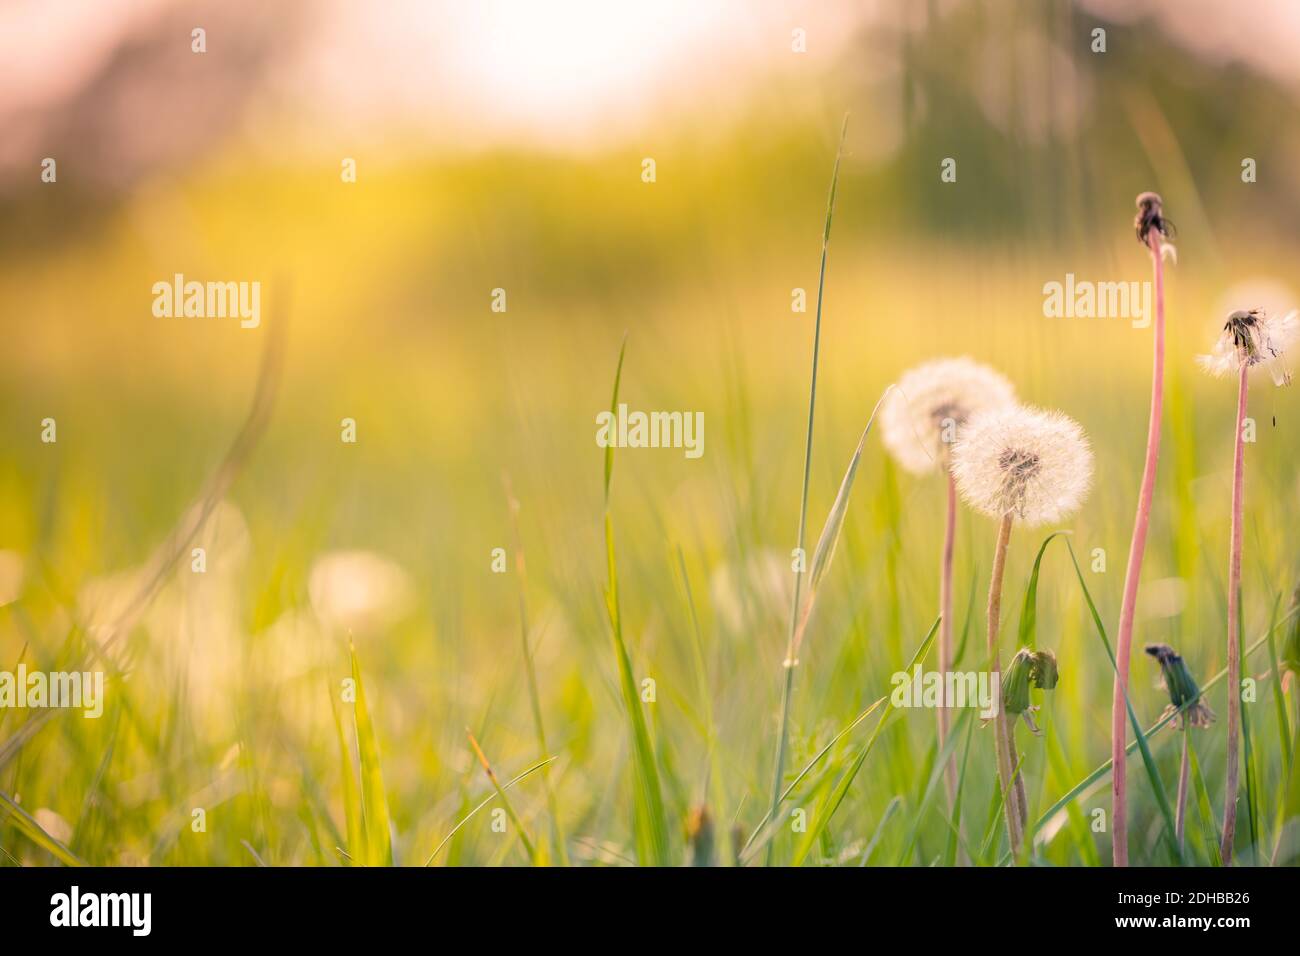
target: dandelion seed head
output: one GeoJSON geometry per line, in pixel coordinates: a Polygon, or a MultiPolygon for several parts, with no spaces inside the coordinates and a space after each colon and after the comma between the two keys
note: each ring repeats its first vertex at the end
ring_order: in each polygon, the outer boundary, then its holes
{"type": "Polygon", "coordinates": [[[1074,420],[1060,413],[1018,405],[982,412],[971,419],[953,450],[952,467],[959,491],[971,508],[996,519],[1011,513],[1030,526],[1062,520],[1078,509],[1089,491],[1094,461],[1085,433],[1074,420]]]}
{"type": "Polygon", "coordinates": [[[1201,368],[1213,377],[1224,377],[1236,374],[1243,364],[1251,368],[1262,366],[1268,370],[1276,386],[1288,385],[1292,377],[1286,365],[1285,354],[1294,344],[1298,332],[1297,313],[1293,310],[1280,318],[1273,318],[1263,309],[1235,310],[1228,317],[1209,354],[1199,355],[1197,361],[1201,368]]]}
{"type": "Polygon", "coordinates": [[[1000,372],[966,357],[936,359],[917,366],[905,373],[887,398],[881,413],[882,436],[886,447],[903,468],[914,474],[924,474],[946,465],[952,445],[959,440],[968,420],[979,412],[1014,404],[1015,388],[1000,372]]]}

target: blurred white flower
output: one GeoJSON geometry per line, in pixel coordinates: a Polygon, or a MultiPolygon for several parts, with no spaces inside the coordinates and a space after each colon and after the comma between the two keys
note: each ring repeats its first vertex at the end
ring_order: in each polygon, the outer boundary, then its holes
{"type": "Polygon", "coordinates": [[[38,808],[33,812],[32,817],[41,827],[47,833],[56,840],[65,845],[71,842],[73,835],[73,829],[70,823],[58,813],[48,808],[38,808]]]}
{"type": "Polygon", "coordinates": [[[1022,406],[1014,406],[983,413],[973,418],[953,451],[953,473],[962,496],[973,509],[997,519],[1010,513],[1029,526],[1061,520],[1077,510],[1089,490],[1093,466],[1092,454],[1082,427],[1064,414],[1022,406]]]}
{"type": "Polygon", "coordinates": [[[710,578],[710,596],[721,623],[735,634],[765,624],[788,613],[792,599],[794,576],[789,559],[774,549],[763,549],[749,555],[739,563],[727,563],[717,568],[710,578]]]}
{"type": "Polygon", "coordinates": [[[1269,372],[1274,384],[1279,386],[1289,384],[1292,376],[1284,363],[1284,355],[1294,342],[1297,334],[1297,312],[1293,310],[1280,318],[1272,318],[1262,309],[1237,310],[1230,314],[1209,355],[1198,355],[1198,364],[1208,373],[1216,377],[1223,377],[1238,373],[1243,363],[1249,367],[1264,366],[1269,372]]]}
{"type": "Polygon", "coordinates": [[[22,557],[18,552],[10,550],[0,550],[0,608],[18,599],[21,594],[24,578],[24,562],[22,557]]]}
{"type": "Polygon", "coordinates": [[[308,587],[311,604],[319,619],[327,625],[344,632],[373,633],[392,625],[406,613],[412,603],[413,591],[408,574],[394,562],[374,552],[359,550],[332,551],[319,557],[310,570],[308,587]]]}
{"type": "Polygon", "coordinates": [[[1000,373],[967,357],[937,359],[915,367],[904,374],[890,393],[882,410],[882,436],[885,446],[903,468],[916,475],[930,472],[946,460],[946,452],[961,436],[961,432],[969,419],[980,412],[1012,404],[1015,400],[1015,387],[1000,373]]]}

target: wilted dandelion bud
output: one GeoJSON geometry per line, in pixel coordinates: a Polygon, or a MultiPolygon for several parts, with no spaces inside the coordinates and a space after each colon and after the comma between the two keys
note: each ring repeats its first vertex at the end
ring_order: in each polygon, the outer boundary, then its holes
{"type": "Polygon", "coordinates": [[[998,520],[1011,513],[1030,526],[1060,520],[1076,511],[1088,493],[1094,460],[1082,428],[1066,415],[1022,406],[1014,406],[983,413],[972,419],[953,452],[953,473],[962,496],[974,509],[998,520]]]}
{"type": "Polygon", "coordinates": [[[993,369],[966,357],[936,359],[915,367],[904,374],[886,400],[882,413],[882,437],[887,449],[903,468],[914,474],[925,474],[939,467],[947,467],[949,451],[970,418],[979,412],[1012,404],[1015,400],[1014,386],[1002,375],[993,369]]]}
{"type": "Polygon", "coordinates": [[[1147,245],[1149,230],[1156,229],[1162,237],[1170,240],[1173,236],[1173,226],[1163,215],[1163,200],[1159,194],[1148,191],[1138,195],[1136,202],[1138,211],[1135,220],[1135,229],[1139,242],[1147,245]]]}
{"type": "MultiPolygon", "coordinates": [[[[1161,667],[1162,681],[1170,696],[1170,704],[1163,714],[1178,713],[1193,727],[1206,727],[1213,721],[1215,715],[1201,699],[1200,690],[1182,658],[1169,645],[1151,644],[1145,647],[1145,652],[1155,658],[1161,667]]],[[[1181,727],[1180,717],[1175,716],[1174,727],[1181,727]]]]}
{"type": "Polygon", "coordinates": [[[1198,355],[1198,364],[1208,373],[1216,377],[1223,377],[1238,373],[1242,366],[1252,367],[1262,365],[1268,370],[1275,385],[1282,386],[1290,383],[1291,375],[1285,365],[1285,353],[1295,341],[1297,330],[1297,314],[1294,310],[1279,318],[1270,318],[1263,309],[1235,310],[1228,317],[1209,355],[1198,355]]]}
{"type": "Polygon", "coordinates": [[[687,819],[687,837],[691,852],[691,865],[699,867],[714,866],[714,833],[713,824],[706,806],[701,804],[692,809],[687,819]]]}
{"type": "Polygon", "coordinates": [[[1013,715],[1022,715],[1033,733],[1041,733],[1031,717],[1037,707],[1030,704],[1030,685],[1043,690],[1053,690],[1059,681],[1059,671],[1055,655],[1048,650],[1036,651],[1024,647],[1017,652],[1002,676],[1002,702],[1005,711],[1013,715]]]}

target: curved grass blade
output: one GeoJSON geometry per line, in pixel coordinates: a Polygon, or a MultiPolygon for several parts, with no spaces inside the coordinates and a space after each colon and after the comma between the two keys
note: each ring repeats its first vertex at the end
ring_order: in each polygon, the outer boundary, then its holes
{"type": "Polygon", "coordinates": [[[1041,563],[1048,544],[1056,537],[1071,534],[1069,530],[1058,530],[1048,535],[1041,544],[1033,565],[1022,608],[1018,631],[1018,646],[1036,650],[1036,627],[1037,623],[1036,602],[1041,563]]]}
{"type": "Polygon", "coordinates": [[[467,728],[466,733],[472,748],[496,794],[500,798],[510,820],[514,825],[531,863],[535,866],[539,863],[536,847],[528,835],[523,823],[505,793],[496,774],[473,734],[467,728]]]}
{"type": "Polygon", "coordinates": [[[1191,746],[1188,751],[1192,781],[1197,794],[1198,813],[1201,822],[1203,838],[1208,851],[1211,865],[1217,868],[1221,866],[1220,837],[1221,828],[1215,817],[1208,790],[1200,769],[1195,747],[1191,746]]]}
{"type": "Polygon", "coordinates": [[[80,867],[87,864],[63,844],[52,836],[18,804],[5,794],[0,792],[0,808],[6,809],[8,818],[12,819],[18,830],[33,843],[48,852],[67,866],[80,867]]]}
{"type": "Polygon", "coordinates": [[[359,785],[357,779],[353,757],[332,692],[330,700],[340,750],[344,813],[347,836],[347,848],[346,861],[348,865],[363,865],[368,858],[359,785]]]}
{"type": "MultiPolygon", "coordinates": [[[[832,818],[842,804],[853,782],[872,750],[886,721],[895,708],[890,700],[876,726],[848,769],[842,774],[824,807],[816,812],[814,823],[801,842],[792,862],[792,866],[800,866],[820,838],[832,818]]],[[[905,670],[910,671],[918,662],[923,661],[934,641],[940,621],[937,617],[925,638],[905,670]]]]}
{"type": "MultiPolygon", "coordinates": [[[[908,865],[908,860],[919,836],[924,818],[929,808],[937,783],[942,777],[949,761],[955,752],[958,741],[958,735],[964,722],[969,722],[971,712],[968,707],[960,713],[934,764],[928,779],[908,836],[897,862],[898,867],[908,865]]],[[[969,742],[969,730],[966,741],[969,742]]]]}
{"type": "MultiPolygon", "coordinates": [[[[423,866],[428,867],[437,855],[466,824],[480,811],[497,798],[498,792],[494,791],[465,815],[452,829],[434,849],[423,866]]],[[[505,783],[501,785],[500,792],[507,791],[517,783],[557,759],[554,755],[539,761],[505,783]]]]}
{"type": "MultiPolygon", "coordinates": [[[[638,859],[643,864],[666,866],[671,863],[668,829],[656,757],[642,709],[629,652],[623,634],[613,527],[609,507],[609,492],[613,463],[613,442],[606,446],[604,491],[605,495],[604,527],[608,580],[605,596],[622,698],[629,725],[633,763],[634,833],[638,859]]],[[[611,401],[611,411],[616,412],[626,345],[626,335],[620,351],[611,401]]]]}

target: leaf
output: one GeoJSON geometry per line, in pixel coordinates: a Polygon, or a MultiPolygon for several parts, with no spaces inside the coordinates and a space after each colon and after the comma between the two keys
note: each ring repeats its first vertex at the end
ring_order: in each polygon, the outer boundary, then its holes
{"type": "MultiPolygon", "coordinates": [[[[613,450],[611,445],[605,449],[605,503],[604,526],[608,581],[605,595],[620,689],[629,727],[633,767],[634,833],[640,863],[665,866],[671,863],[668,829],[655,751],[650,739],[629,653],[623,634],[613,527],[608,495],[613,463],[613,450]]],[[[626,345],[626,336],[620,352],[614,383],[612,403],[616,407],[626,345]]]]}
{"type": "Polygon", "coordinates": [[[1041,563],[1048,544],[1056,537],[1071,534],[1071,531],[1061,530],[1052,533],[1045,538],[1040,547],[1033,565],[1022,608],[1018,632],[1018,646],[1036,650],[1036,627],[1037,623],[1036,602],[1041,563]]]}
{"type": "MultiPolygon", "coordinates": [[[[853,782],[873,748],[886,721],[895,708],[890,700],[875,728],[849,768],[841,776],[825,805],[816,812],[814,823],[798,847],[792,865],[797,867],[802,863],[844,800],[853,782]]],[[[904,670],[909,672],[918,662],[923,661],[935,639],[940,621],[936,618],[922,643],[904,670]]]]}
{"type": "MultiPolygon", "coordinates": [[[[1178,845],[1175,836],[1176,830],[1173,810],[1148,745],[1131,703],[1126,694],[1125,704],[1135,734],[1137,746],[1139,750],[1158,805],[1166,825],[1165,835],[1172,853],[1179,864],[1184,862],[1182,850],[1178,845]]],[[[1102,622],[1086,584],[1071,545],[1067,539],[1066,543],[1084,597],[1094,621],[1097,632],[1113,668],[1117,671],[1116,661],[1102,622]]],[[[1026,843],[1032,834],[1026,834],[1026,843]]]]}
{"type": "Polygon", "coordinates": [[[362,806],[354,759],[338,713],[338,707],[331,692],[330,700],[340,751],[345,823],[347,834],[347,852],[351,861],[363,866],[368,858],[363,820],[362,806]]]}
{"type": "Polygon", "coordinates": [[[429,866],[437,855],[450,841],[461,828],[480,811],[500,795],[528,776],[546,766],[558,758],[553,756],[544,759],[531,766],[501,786],[466,814],[452,829],[435,848],[426,861],[425,866],[429,866]]]}
{"type": "MultiPolygon", "coordinates": [[[[611,417],[616,419],[619,391],[628,335],[625,333],[620,349],[613,386],[610,411],[611,417]]],[[[611,441],[606,445],[604,459],[604,476],[603,491],[605,504],[608,506],[614,456],[615,443],[611,441]]]]}
{"type": "Polygon", "coordinates": [[[9,817],[14,823],[19,831],[37,846],[43,849],[68,866],[77,867],[86,866],[85,862],[49,833],[17,803],[4,793],[0,793],[0,807],[6,808],[9,817]]]}
{"type": "Polygon", "coordinates": [[[890,385],[885,389],[874,408],[844,475],[842,481],[819,538],[810,570],[808,594],[793,645],[796,654],[801,644],[813,607],[819,586],[832,561],[843,526],[850,496],[860,461],[877,413],[885,399],[894,386],[890,385]]]}
{"type": "Polygon", "coordinates": [[[362,679],[354,647],[350,647],[352,677],[355,684],[356,701],[353,707],[361,776],[361,802],[367,853],[367,866],[392,866],[393,860],[389,815],[376,738],[368,711],[362,679]]]}

